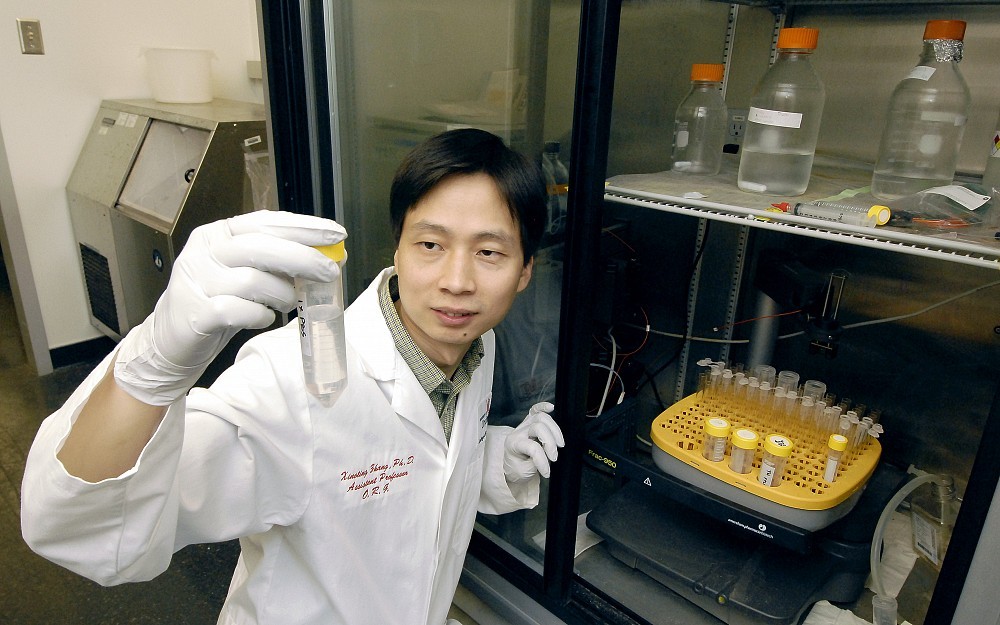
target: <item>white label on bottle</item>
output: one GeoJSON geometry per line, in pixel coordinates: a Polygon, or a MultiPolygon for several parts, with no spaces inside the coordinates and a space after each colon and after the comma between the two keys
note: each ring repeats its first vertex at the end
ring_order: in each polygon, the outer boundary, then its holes
{"type": "Polygon", "coordinates": [[[998,128],[994,133],[992,140],[991,147],[991,152],[990,156],[993,158],[1000,158],[1000,128],[998,128]]]}
{"type": "Polygon", "coordinates": [[[936,68],[925,66],[916,66],[911,71],[906,78],[912,78],[925,81],[929,80],[931,76],[936,72],[936,68]]]}
{"type": "Polygon", "coordinates": [[[930,193],[944,196],[960,204],[964,207],[971,211],[976,210],[988,201],[991,196],[979,194],[965,187],[958,185],[947,185],[949,186],[936,187],[924,190],[923,193],[930,193]]]}
{"type": "Polygon", "coordinates": [[[686,129],[684,130],[679,130],[676,135],[676,146],[679,148],[683,148],[687,146],[689,141],[689,133],[686,129]]]}
{"type": "Polygon", "coordinates": [[[925,122],[950,124],[957,127],[964,126],[967,118],[963,115],[957,115],[953,113],[938,111],[924,111],[920,113],[920,120],[925,122]]]}
{"type": "Polygon", "coordinates": [[[912,516],[912,526],[915,550],[936,565],[941,565],[940,550],[940,543],[939,528],[931,524],[930,522],[919,515],[914,513],[912,516]]]}
{"type": "Polygon", "coordinates": [[[749,121],[765,125],[800,129],[802,121],[802,113],[798,113],[765,109],[754,107],[750,107],[748,117],[749,121]]]}

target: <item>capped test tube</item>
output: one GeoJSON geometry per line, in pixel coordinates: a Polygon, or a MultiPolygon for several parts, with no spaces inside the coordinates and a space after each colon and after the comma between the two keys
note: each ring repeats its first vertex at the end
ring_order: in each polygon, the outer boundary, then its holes
{"type": "Polygon", "coordinates": [[[824,477],[825,482],[832,483],[835,481],[841,458],[848,445],[848,441],[846,437],[838,434],[831,434],[828,441],[827,460],[824,477]]]}
{"type": "Polygon", "coordinates": [[[765,438],[764,449],[758,481],[765,486],[776,487],[780,485],[787,460],[791,454],[793,443],[789,438],[779,434],[771,434],[765,438]]]}
{"type": "Polygon", "coordinates": [[[746,428],[739,428],[732,432],[732,451],[729,466],[732,471],[742,474],[747,474],[752,470],[752,466],[759,437],[754,431],[746,428]]]}
{"type": "Polygon", "coordinates": [[[727,441],[731,425],[726,419],[719,417],[713,417],[705,420],[704,427],[704,439],[702,453],[703,457],[713,462],[718,462],[723,460],[727,441]]]}

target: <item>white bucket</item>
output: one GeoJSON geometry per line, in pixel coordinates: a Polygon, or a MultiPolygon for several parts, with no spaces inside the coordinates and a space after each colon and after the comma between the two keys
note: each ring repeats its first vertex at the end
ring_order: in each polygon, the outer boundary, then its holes
{"type": "Polygon", "coordinates": [[[196,49],[154,48],[145,50],[148,75],[154,99],[164,103],[204,103],[213,100],[212,89],[211,60],[213,56],[212,51],[196,49]]]}

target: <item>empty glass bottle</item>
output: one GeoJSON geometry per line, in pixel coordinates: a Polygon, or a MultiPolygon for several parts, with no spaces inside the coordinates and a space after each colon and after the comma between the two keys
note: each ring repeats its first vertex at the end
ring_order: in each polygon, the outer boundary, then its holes
{"type": "Polygon", "coordinates": [[[871,194],[885,200],[893,200],[928,188],[950,184],[953,180],[961,142],[971,101],[968,87],[958,68],[962,57],[965,22],[956,20],[931,20],[925,25],[923,50],[917,65],[895,88],[890,98],[887,117],[871,185],[871,194]]]}
{"type": "Polygon", "coordinates": [[[949,476],[941,476],[931,483],[929,488],[924,487],[912,497],[911,503],[914,550],[939,570],[949,544],[960,506],[955,490],[953,478],[949,476]]]}
{"type": "Polygon", "coordinates": [[[672,153],[672,170],[697,174],[716,174],[720,171],[728,121],[728,111],[720,89],[724,74],[724,64],[693,64],[691,68],[691,89],[676,111],[674,126],[674,137],[672,153]]]}
{"type": "Polygon", "coordinates": [[[811,64],[810,57],[818,42],[818,30],[810,28],[784,28],[779,31],[776,60],[763,76],[752,96],[739,167],[738,185],[741,190],[776,195],[793,196],[803,194],[808,186],[825,100],[825,87],[811,64]]]}

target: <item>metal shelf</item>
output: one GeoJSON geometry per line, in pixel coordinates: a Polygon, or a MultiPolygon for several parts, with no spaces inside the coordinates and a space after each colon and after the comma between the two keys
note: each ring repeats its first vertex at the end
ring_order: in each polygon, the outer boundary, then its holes
{"type": "Polygon", "coordinates": [[[796,216],[768,210],[771,203],[809,201],[833,196],[847,189],[855,189],[868,185],[869,171],[831,160],[824,161],[818,156],[809,189],[804,195],[796,197],[767,196],[740,191],[736,186],[734,161],[728,161],[719,175],[706,177],[667,172],[617,176],[606,182],[604,199],[608,201],[798,235],[974,266],[1000,270],[1000,245],[910,232],[905,229],[890,227],[866,228],[796,216]]]}

